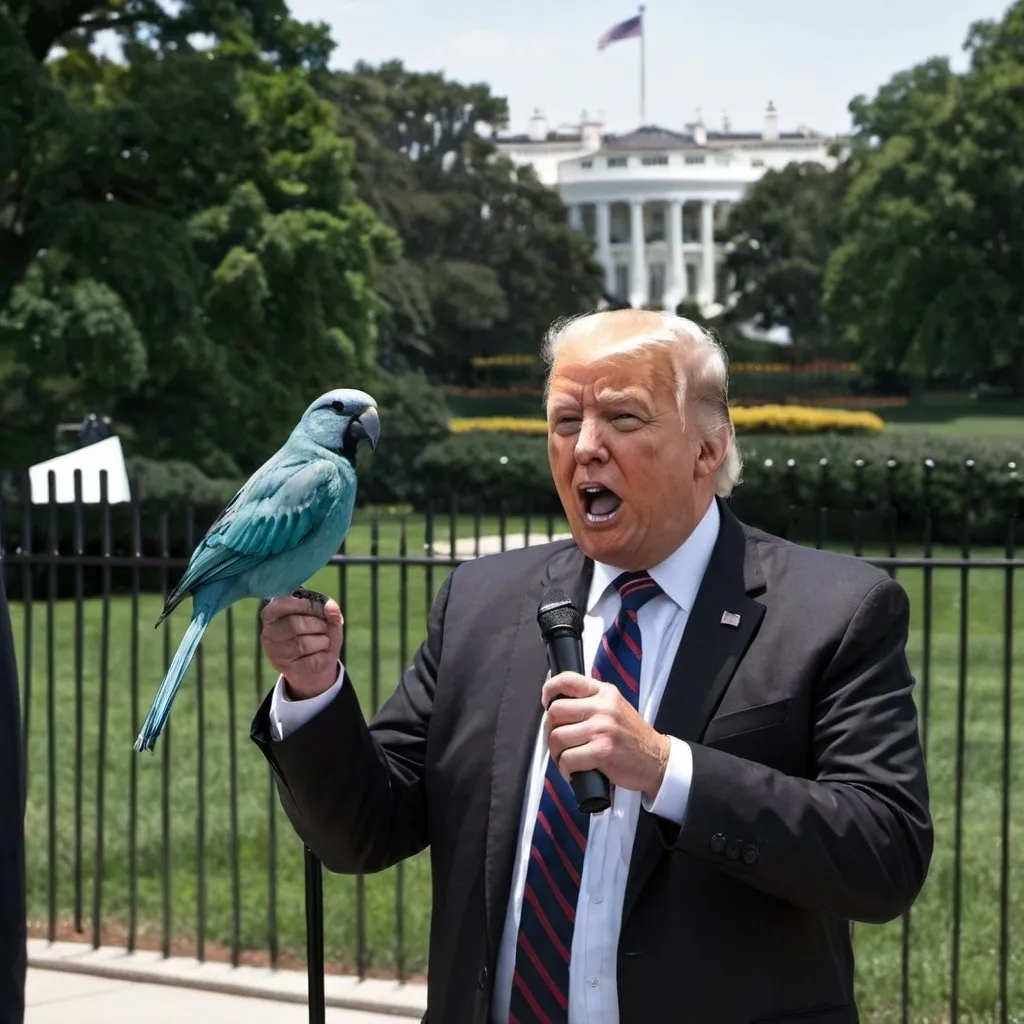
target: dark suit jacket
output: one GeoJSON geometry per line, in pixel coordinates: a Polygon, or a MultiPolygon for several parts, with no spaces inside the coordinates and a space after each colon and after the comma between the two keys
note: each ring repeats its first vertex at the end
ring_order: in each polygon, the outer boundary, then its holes
{"type": "Polygon", "coordinates": [[[26,969],[26,922],[24,844],[24,823],[25,795],[18,686],[8,607],[0,570],[0,1024],[21,1024],[24,1018],[24,993],[26,969]]]}
{"type": "MultiPolygon", "coordinates": [[[[693,743],[693,784],[682,828],[641,811],[628,878],[617,962],[618,997],[622,1024],[680,1021],[725,1024],[799,1020],[803,1024],[856,1023],[850,921],[885,922],[910,907],[925,879],[934,842],[910,674],[904,651],[910,611],[904,590],[884,573],[854,558],[793,545],[741,524],[722,502],[722,527],[666,687],[655,728],[693,743]],[[741,616],[737,628],[721,623],[725,610],[741,616]]],[[[331,871],[376,872],[430,846],[433,888],[427,1019],[433,1024],[486,1024],[530,758],[541,716],[539,694],[547,667],[535,615],[544,589],[556,584],[584,605],[593,566],[570,541],[470,560],[449,574],[430,612],[428,634],[395,693],[368,728],[349,680],[331,705],[285,740],[270,743],[267,701],[255,717],[252,734],[275,770],[283,806],[297,831],[331,871]]]]}

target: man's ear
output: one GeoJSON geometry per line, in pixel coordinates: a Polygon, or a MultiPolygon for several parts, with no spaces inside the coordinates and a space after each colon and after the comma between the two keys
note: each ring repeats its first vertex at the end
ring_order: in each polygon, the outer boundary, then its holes
{"type": "Polygon", "coordinates": [[[700,438],[695,467],[695,474],[699,479],[714,475],[724,461],[727,453],[729,436],[727,428],[723,428],[711,434],[705,435],[700,438]]]}

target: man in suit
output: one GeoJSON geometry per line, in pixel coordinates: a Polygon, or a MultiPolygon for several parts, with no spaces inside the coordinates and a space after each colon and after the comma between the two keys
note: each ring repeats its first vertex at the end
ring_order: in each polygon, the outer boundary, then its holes
{"type": "Polygon", "coordinates": [[[24,822],[25,798],[17,673],[7,601],[0,570],[0,776],[4,780],[0,785],[0,1024],[21,1024],[24,1018],[24,995],[26,972],[26,909],[24,855],[24,822]]]}
{"type": "Polygon", "coordinates": [[[926,878],[934,840],[905,643],[909,616],[907,595],[889,576],[857,559],[793,545],[738,522],[725,502],[742,469],[728,411],[725,354],[698,326],[667,314],[622,309],[556,324],[547,340],[549,460],[574,539],[470,560],[448,575],[430,611],[427,636],[395,692],[368,726],[339,657],[342,617],[335,601],[317,619],[304,599],[276,599],[264,611],[264,651],[282,676],[253,720],[253,735],[276,772],[282,804],[299,834],[334,872],[374,872],[430,847],[433,889],[427,1020],[434,1024],[662,1022],[849,1024],[857,1021],[850,921],[888,922],[909,908],[926,878]],[[584,613],[583,647],[589,676],[564,673],[548,679],[537,604],[550,587],[560,587],[584,613]],[[589,768],[602,771],[612,786],[611,808],[593,816],[579,813],[567,778],[589,768]]]}

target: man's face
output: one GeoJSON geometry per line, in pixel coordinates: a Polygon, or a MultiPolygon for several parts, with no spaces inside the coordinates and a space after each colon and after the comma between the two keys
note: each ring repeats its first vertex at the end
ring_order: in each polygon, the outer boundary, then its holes
{"type": "Polygon", "coordinates": [[[681,545],[705,511],[714,494],[714,471],[721,460],[706,450],[692,425],[685,424],[678,406],[671,353],[661,346],[645,346],[627,355],[610,351],[621,337],[591,329],[578,336],[570,334],[559,349],[551,370],[547,408],[549,460],[554,482],[578,546],[587,556],[625,570],[646,569],[659,563],[681,545]]]}

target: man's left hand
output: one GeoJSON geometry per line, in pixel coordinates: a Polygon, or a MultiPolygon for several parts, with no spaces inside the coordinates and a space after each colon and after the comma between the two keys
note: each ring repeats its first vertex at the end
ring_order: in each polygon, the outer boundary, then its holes
{"type": "Polygon", "coordinates": [[[613,785],[642,793],[652,800],[661,787],[670,751],[670,738],[655,731],[626,700],[614,684],[570,672],[563,672],[546,681],[542,690],[542,703],[547,713],[548,748],[562,776],[568,780],[572,774],[591,769],[602,771],[613,785]]]}

